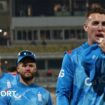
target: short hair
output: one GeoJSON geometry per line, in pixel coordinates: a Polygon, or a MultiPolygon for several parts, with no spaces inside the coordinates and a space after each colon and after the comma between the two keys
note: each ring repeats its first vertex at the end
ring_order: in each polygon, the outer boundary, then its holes
{"type": "Polygon", "coordinates": [[[97,7],[92,7],[89,9],[88,10],[86,16],[87,17],[91,16],[90,15],[90,14],[97,13],[101,14],[105,14],[105,9],[99,6],[95,6],[97,7]]]}

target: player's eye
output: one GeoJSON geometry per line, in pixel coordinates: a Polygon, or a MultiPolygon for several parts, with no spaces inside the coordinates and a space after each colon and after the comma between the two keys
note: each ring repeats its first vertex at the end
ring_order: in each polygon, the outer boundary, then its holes
{"type": "Polygon", "coordinates": [[[93,25],[95,26],[99,24],[99,21],[93,21],[92,24],[93,25]]]}
{"type": "Polygon", "coordinates": [[[34,67],[34,65],[33,64],[29,64],[29,67],[34,67]]]}
{"type": "Polygon", "coordinates": [[[23,63],[22,66],[22,67],[26,67],[27,65],[23,63]]]}
{"type": "Polygon", "coordinates": [[[103,23],[102,21],[102,26],[104,26],[105,28],[105,20],[103,23]]]}

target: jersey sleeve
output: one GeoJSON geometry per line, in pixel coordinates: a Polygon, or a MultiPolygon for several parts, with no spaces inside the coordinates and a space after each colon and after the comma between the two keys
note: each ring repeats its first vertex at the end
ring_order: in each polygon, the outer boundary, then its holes
{"type": "Polygon", "coordinates": [[[57,98],[56,101],[57,103],[55,104],[60,105],[69,105],[70,103],[70,97],[72,94],[73,79],[74,70],[73,72],[74,68],[74,66],[73,62],[71,58],[72,58],[71,54],[65,54],[64,58],[63,59],[62,66],[58,77],[56,89],[56,94],[57,98]]]}

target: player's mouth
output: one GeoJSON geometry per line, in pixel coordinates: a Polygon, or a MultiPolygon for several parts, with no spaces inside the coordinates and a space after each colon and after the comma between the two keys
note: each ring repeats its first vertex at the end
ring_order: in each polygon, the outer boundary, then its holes
{"type": "Polygon", "coordinates": [[[104,35],[100,33],[98,33],[97,35],[96,33],[96,38],[98,43],[101,43],[104,38],[104,35]]]}
{"type": "Polygon", "coordinates": [[[27,74],[31,74],[31,72],[29,71],[27,71],[23,73],[27,74]]]}
{"type": "Polygon", "coordinates": [[[97,34],[96,37],[99,38],[104,38],[104,35],[102,34],[97,34]]]}

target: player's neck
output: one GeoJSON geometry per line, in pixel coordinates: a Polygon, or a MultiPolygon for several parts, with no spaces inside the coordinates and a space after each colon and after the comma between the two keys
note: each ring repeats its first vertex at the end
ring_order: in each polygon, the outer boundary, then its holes
{"type": "Polygon", "coordinates": [[[20,76],[20,82],[25,85],[27,86],[33,84],[35,80],[35,78],[32,79],[28,81],[23,80],[20,76]]]}

